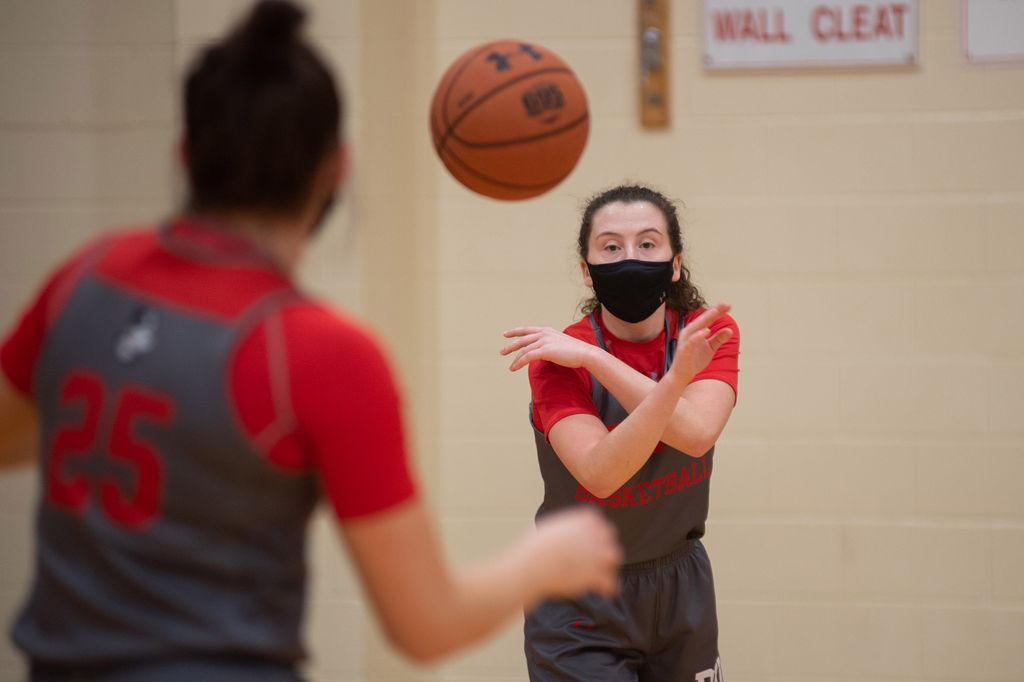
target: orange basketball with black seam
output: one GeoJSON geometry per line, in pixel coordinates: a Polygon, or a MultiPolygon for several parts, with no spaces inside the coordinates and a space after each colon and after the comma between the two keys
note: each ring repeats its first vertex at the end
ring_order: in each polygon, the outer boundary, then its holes
{"type": "Polygon", "coordinates": [[[589,115],[585,91],[571,68],[558,56],[543,46],[522,41],[504,40],[481,45],[461,55],[446,71],[435,90],[431,104],[430,125],[435,150],[452,176],[470,190],[496,199],[515,200],[535,197],[555,187],[573,170],[583,152],[589,132],[589,115]]]}

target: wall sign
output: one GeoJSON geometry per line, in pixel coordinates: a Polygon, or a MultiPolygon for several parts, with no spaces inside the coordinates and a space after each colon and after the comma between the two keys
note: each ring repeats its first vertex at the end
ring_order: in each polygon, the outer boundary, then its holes
{"type": "Polygon", "coordinates": [[[965,56],[971,61],[988,62],[1024,61],[1024,0],[962,0],[963,10],[963,31],[965,56]]]}
{"type": "Polygon", "coordinates": [[[872,0],[704,0],[703,10],[704,38],[704,65],[710,69],[740,69],[850,66],[911,65],[917,62],[918,22],[918,0],[888,1],[872,0]]]}

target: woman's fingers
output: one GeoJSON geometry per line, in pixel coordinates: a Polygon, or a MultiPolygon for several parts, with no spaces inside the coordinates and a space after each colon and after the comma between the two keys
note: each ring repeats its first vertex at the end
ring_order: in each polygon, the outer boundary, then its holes
{"type": "Polygon", "coordinates": [[[518,355],[517,355],[509,366],[509,370],[514,372],[529,364],[531,358],[530,351],[525,350],[518,355]]]}
{"type": "Polygon", "coordinates": [[[708,341],[709,345],[713,351],[717,351],[719,347],[729,339],[734,334],[731,328],[724,328],[717,331],[708,341]]]}
{"type": "Polygon", "coordinates": [[[521,337],[501,350],[501,355],[507,355],[518,351],[509,367],[510,371],[515,371],[531,362],[539,360],[547,360],[566,367],[579,367],[582,362],[580,347],[584,343],[548,328],[542,328],[537,331],[521,337]]]}
{"type": "Polygon", "coordinates": [[[715,321],[731,310],[731,305],[724,303],[718,303],[707,310],[684,327],[683,334],[692,334],[701,329],[706,329],[715,321]]]}
{"type": "Polygon", "coordinates": [[[502,350],[502,354],[506,355],[510,353],[514,350],[518,350],[509,367],[510,371],[515,371],[529,364],[540,351],[543,347],[544,339],[541,334],[536,334],[529,337],[525,337],[515,344],[508,347],[509,351],[502,350]]]}
{"type": "Polygon", "coordinates": [[[518,327],[503,332],[504,338],[515,338],[515,341],[507,345],[499,350],[499,354],[505,356],[535,342],[544,336],[549,329],[542,327],[529,327],[518,327]]]}
{"type": "Polygon", "coordinates": [[[513,360],[509,368],[513,372],[526,366],[531,362],[538,359],[543,359],[543,347],[539,344],[533,344],[523,349],[513,360]]]}
{"type": "Polygon", "coordinates": [[[525,326],[523,327],[517,327],[503,332],[504,337],[508,338],[536,333],[542,330],[542,327],[537,327],[525,326]]]}
{"type": "Polygon", "coordinates": [[[710,330],[706,328],[702,328],[700,329],[694,329],[682,340],[684,345],[692,347],[697,347],[702,341],[706,341],[710,334],[710,330]]]}
{"type": "MultiPolygon", "coordinates": [[[[516,351],[517,350],[537,341],[541,336],[540,332],[532,332],[520,337],[497,352],[503,355],[507,355],[516,351]]],[[[507,331],[504,336],[512,338],[507,331]]]]}

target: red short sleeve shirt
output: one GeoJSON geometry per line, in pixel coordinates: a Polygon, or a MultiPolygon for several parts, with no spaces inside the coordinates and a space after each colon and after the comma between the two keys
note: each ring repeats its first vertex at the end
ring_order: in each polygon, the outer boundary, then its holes
{"type": "MultiPolygon", "coordinates": [[[[591,414],[597,417],[598,413],[591,396],[591,375],[586,369],[563,367],[548,361],[532,362],[529,368],[534,424],[547,437],[552,427],[563,418],[575,414],[591,414]]],[[[664,365],[665,331],[648,342],[635,343],[618,339],[606,329],[598,312],[597,316],[602,334],[609,344],[612,354],[634,369],[652,378],[660,377],[664,365]]],[[[691,383],[708,379],[723,381],[736,392],[738,384],[739,331],[736,323],[729,315],[725,315],[711,325],[711,333],[727,327],[732,329],[733,336],[720,347],[707,367],[693,378],[691,383]]],[[[564,330],[567,335],[597,346],[597,341],[588,318],[583,318],[564,330]]],[[[705,311],[701,309],[689,312],[685,318],[687,323],[705,311]]],[[[675,329],[674,320],[670,318],[670,328],[675,329]]],[[[674,319],[677,314],[670,312],[674,319]]]]}
{"type": "MultiPolygon", "coordinates": [[[[386,356],[371,333],[353,320],[297,294],[291,302],[270,314],[241,336],[226,372],[229,394],[239,423],[256,448],[275,464],[286,469],[316,469],[339,517],[347,519],[380,512],[417,495],[407,456],[400,395],[386,356]]],[[[153,229],[105,237],[71,257],[49,278],[0,347],[0,367],[11,384],[31,399],[36,366],[49,328],[79,277],[88,270],[151,301],[232,323],[255,301],[270,293],[292,289],[290,279],[246,242],[208,225],[182,219],[170,227],[171,241],[161,240],[153,229]]]]}

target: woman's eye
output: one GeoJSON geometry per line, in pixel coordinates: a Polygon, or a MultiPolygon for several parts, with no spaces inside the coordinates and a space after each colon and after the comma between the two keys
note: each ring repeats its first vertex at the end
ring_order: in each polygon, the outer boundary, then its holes
{"type": "Polygon", "coordinates": [[[647,249],[654,248],[655,248],[655,244],[654,243],[649,241],[646,241],[641,244],[641,248],[647,249]]]}
{"type": "Polygon", "coordinates": [[[615,251],[619,249],[618,245],[614,244],[609,244],[605,246],[605,250],[614,252],[615,251]]]}

